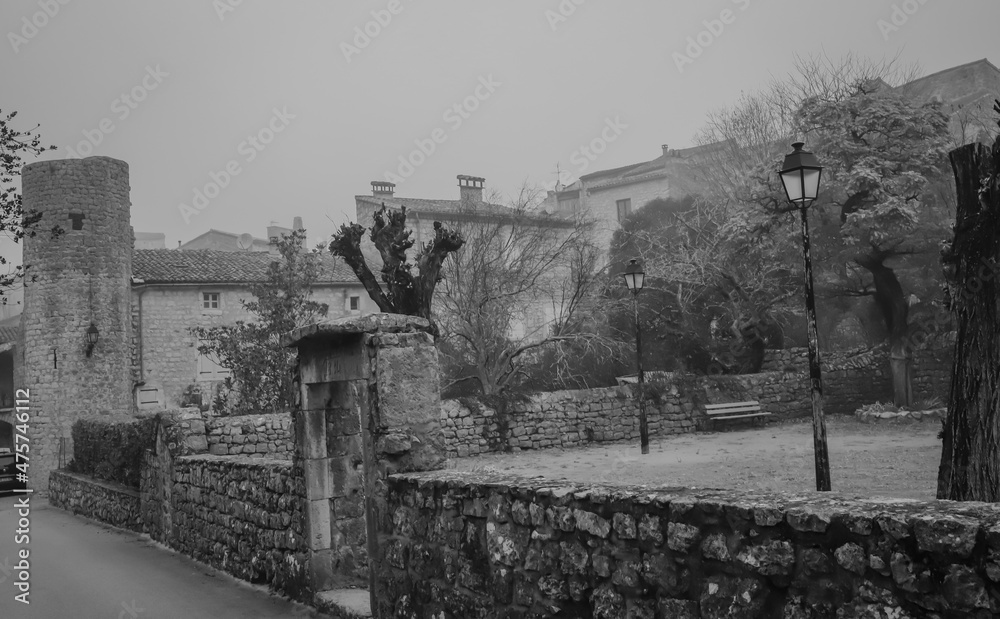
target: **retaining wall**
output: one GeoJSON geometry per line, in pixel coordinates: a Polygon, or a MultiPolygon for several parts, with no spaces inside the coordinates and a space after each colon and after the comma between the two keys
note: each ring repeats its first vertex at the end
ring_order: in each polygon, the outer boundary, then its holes
{"type": "Polygon", "coordinates": [[[111,525],[137,532],[143,532],[139,492],[131,488],[62,470],[50,472],[48,501],[53,506],[111,525]]]}
{"type": "Polygon", "coordinates": [[[389,516],[377,522],[379,541],[377,600],[380,616],[677,618],[956,617],[992,617],[1000,614],[1000,504],[851,499],[831,494],[773,495],[723,491],[593,487],[503,476],[435,472],[392,476],[388,482],[389,516]]]}
{"type": "Polygon", "coordinates": [[[206,421],[208,448],[210,453],[216,455],[246,455],[274,459],[291,460],[294,450],[294,429],[290,412],[269,414],[225,417],[209,417],[206,421]]]}

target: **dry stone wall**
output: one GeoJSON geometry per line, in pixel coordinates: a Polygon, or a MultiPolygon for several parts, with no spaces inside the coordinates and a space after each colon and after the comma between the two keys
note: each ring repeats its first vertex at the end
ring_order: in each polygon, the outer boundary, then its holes
{"type": "Polygon", "coordinates": [[[303,503],[305,492],[301,474],[289,462],[234,456],[193,455],[177,458],[174,463],[172,499],[172,527],[170,545],[178,551],[247,581],[268,584],[295,597],[305,586],[304,522],[303,503]]]}
{"type": "Polygon", "coordinates": [[[389,481],[390,516],[377,522],[382,568],[377,575],[377,616],[530,617],[718,619],[810,618],[997,617],[1000,610],[1000,506],[992,504],[851,499],[831,494],[774,495],[724,491],[591,487],[498,475],[438,472],[392,476],[389,481]]]}
{"type": "Polygon", "coordinates": [[[48,504],[85,517],[118,527],[137,532],[143,532],[139,492],[128,487],[98,480],[86,476],[61,470],[50,473],[48,504]]]}
{"type": "Polygon", "coordinates": [[[294,452],[294,427],[290,413],[271,413],[273,414],[221,417],[209,417],[206,421],[208,448],[210,454],[217,455],[245,455],[253,457],[264,457],[272,459],[291,460],[294,452]]]}
{"type": "MultiPolygon", "coordinates": [[[[441,424],[449,457],[462,457],[495,451],[575,446],[597,442],[631,441],[639,439],[637,385],[627,385],[618,387],[543,393],[521,400],[511,400],[505,403],[506,412],[469,398],[444,401],[441,406],[441,424]]],[[[810,414],[809,393],[805,375],[779,372],[749,375],[708,377],[672,377],[646,384],[646,409],[650,436],[655,437],[691,432],[707,427],[704,404],[752,400],[760,401],[763,409],[778,418],[788,418],[810,414]]]]}

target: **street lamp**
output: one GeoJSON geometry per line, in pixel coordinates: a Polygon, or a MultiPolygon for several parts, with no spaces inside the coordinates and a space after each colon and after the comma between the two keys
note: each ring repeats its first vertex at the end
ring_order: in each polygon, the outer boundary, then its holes
{"type": "Polygon", "coordinates": [[[86,337],[87,343],[86,354],[87,358],[91,356],[94,348],[99,340],[99,332],[95,324],[91,323],[89,327],[86,331],[86,337]]]}
{"type": "Polygon", "coordinates": [[[636,345],[638,381],[639,411],[641,454],[649,454],[648,430],[644,394],[644,377],[641,359],[641,333],[637,297],[644,284],[644,272],[642,267],[636,259],[631,259],[623,275],[627,287],[633,294],[636,334],[636,345]]]}
{"type": "Polygon", "coordinates": [[[803,150],[804,143],[797,142],[792,145],[795,151],[785,156],[783,167],[779,173],[789,202],[799,209],[801,216],[801,227],[803,250],[809,363],[813,420],[814,449],[817,491],[831,491],[830,469],[827,445],[825,420],[822,408],[822,384],[811,258],[807,208],[817,199],[822,168],[815,154],[803,150]]]}

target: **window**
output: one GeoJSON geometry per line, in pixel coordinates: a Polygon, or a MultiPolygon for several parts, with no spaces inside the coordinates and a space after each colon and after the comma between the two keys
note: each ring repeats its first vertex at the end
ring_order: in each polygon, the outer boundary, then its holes
{"type": "Polygon", "coordinates": [[[203,309],[220,309],[220,293],[212,292],[204,292],[203,295],[203,309]]]}
{"type": "MultiPolygon", "coordinates": [[[[230,370],[221,366],[217,357],[213,354],[205,355],[199,351],[197,361],[197,381],[215,381],[222,380],[231,374],[230,370]]],[[[205,340],[201,340],[198,345],[203,345],[207,343],[205,340]]]]}
{"type": "Polygon", "coordinates": [[[360,296],[351,296],[349,300],[349,307],[351,311],[360,311],[360,296]]]}
{"type": "Polygon", "coordinates": [[[631,199],[616,200],[617,210],[617,216],[620,224],[631,212],[631,199]]]}

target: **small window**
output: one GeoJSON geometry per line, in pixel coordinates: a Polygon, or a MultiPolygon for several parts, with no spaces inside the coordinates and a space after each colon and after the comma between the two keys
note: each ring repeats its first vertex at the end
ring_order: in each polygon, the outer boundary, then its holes
{"type": "Polygon", "coordinates": [[[631,199],[616,200],[617,210],[617,216],[620,224],[631,212],[631,199]]]}
{"type": "Polygon", "coordinates": [[[220,293],[212,292],[204,292],[203,295],[203,309],[220,309],[220,293]]]}
{"type": "Polygon", "coordinates": [[[360,296],[351,296],[349,300],[349,306],[351,311],[360,311],[360,296]]]}
{"type": "MultiPolygon", "coordinates": [[[[197,381],[215,381],[222,380],[231,374],[230,370],[221,365],[216,355],[212,354],[204,354],[197,352],[197,381]]],[[[202,345],[206,344],[206,340],[200,340],[198,344],[202,345]]]]}
{"type": "Polygon", "coordinates": [[[84,214],[75,213],[71,213],[69,216],[72,222],[71,226],[73,230],[83,230],[83,221],[85,218],[84,214]]]}

